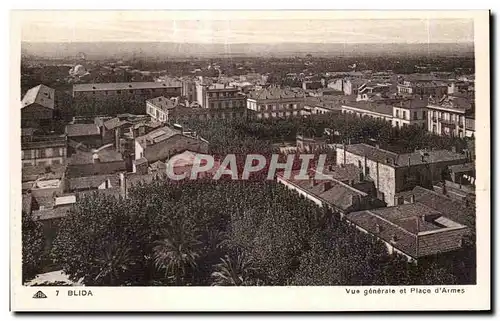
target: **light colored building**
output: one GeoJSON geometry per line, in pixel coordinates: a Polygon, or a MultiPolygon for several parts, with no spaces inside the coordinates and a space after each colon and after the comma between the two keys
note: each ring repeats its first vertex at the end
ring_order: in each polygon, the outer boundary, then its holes
{"type": "Polygon", "coordinates": [[[393,118],[392,123],[393,127],[401,128],[400,127],[416,125],[417,126],[426,128],[427,124],[427,109],[428,99],[421,96],[414,99],[405,100],[393,105],[393,118]]]}
{"type": "MultiPolygon", "coordinates": [[[[473,107],[467,98],[449,96],[439,101],[431,101],[427,106],[428,113],[427,114],[427,127],[429,131],[437,135],[445,135],[459,137],[465,137],[466,133],[466,112],[473,107]]],[[[469,121],[469,128],[471,128],[471,121],[469,121]]]]}
{"type": "Polygon", "coordinates": [[[35,136],[31,137],[27,140],[22,141],[21,146],[21,152],[22,166],[47,166],[65,164],[67,153],[67,140],[65,135],[57,135],[55,136],[35,136]]]}
{"type": "Polygon", "coordinates": [[[429,96],[431,95],[435,97],[441,97],[447,94],[448,90],[448,83],[441,81],[432,81],[425,80],[421,81],[404,81],[396,86],[399,94],[420,95],[429,96]]]}
{"type": "Polygon", "coordinates": [[[448,166],[453,165],[461,164],[469,162],[469,158],[466,154],[462,154],[446,150],[418,151],[411,153],[398,154],[366,144],[354,144],[338,147],[336,150],[336,161],[338,165],[353,164],[357,166],[363,171],[365,178],[373,181],[378,192],[378,198],[387,203],[388,206],[395,206],[398,202],[396,197],[399,192],[411,189],[418,185],[425,186],[432,186],[433,183],[443,180],[448,174],[448,166]]]}
{"type": "Polygon", "coordinates": [[[254,117],[258,118],[258,119],[295,117],[303,115],[303,110],[305,102],[305,92],[300,89],[285,89],[274,87],[263,89],[263,90],[252,92],[247,99],[247,109],[254,111],[254,117]]]}
{"type": "Polygon", "coordinates": [[[146,100],[146,113],[151,116],[153,120],[165,123],[169,121],[169,115],[176,106],[176,102],[171,99],[162,96],[146,100]]]}
{"type": "Polygon", "coordinates": [[[358,101],[356,102],[347,102],[341,105],[341,112],[344,114],[349,114],[354,115],[360,117],[368,117],[370,118],[384,120],[392,123],[393,115],[393,106],[386,104],[382,102],[370,102],[358,101]]]}
{"type": "Polygon", "coordinates": [[[181,126],[177,125],[176,128],[165,126],[152,131],[145,135],[135,138],[135,158],[133,162],[133,172],[141,172],[146,173],[150,164],[168,159],[172,156],[185,151],[204,153],[208,153],[208,142],[194,132],[184,130],[181,126]]]}

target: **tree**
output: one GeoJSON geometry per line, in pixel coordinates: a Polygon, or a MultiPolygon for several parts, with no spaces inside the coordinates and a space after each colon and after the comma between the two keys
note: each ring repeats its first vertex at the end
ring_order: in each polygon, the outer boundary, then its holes
{"type": "Polygon", "coordinates": [[[156,245],[153,250],[154,256],[154,261],[157,268],[164,271],[166,277],[168,278],[175,277],[175,286],[183,285],[184,279],[187,273],[187,269],[195,269],[197,265],[196,260],[199,255],[196,251],[196,247],[198,243],[195,239],[188,235],[181,229],[173,233],[168,231],[162,240],[156,241],[156,245]]]}
{"type": "Polygon", "coordinates": [[[37,273],[43,256],[44,248],[44,240],[42,227],[41,223],[33,220],[32,216],[24,212],[22,214],[22,279],[24,283],[32,279],[37,273]]]}
{"type": "Polygon", "coordinates": [[[252,264],[242,252],[238,251],[233,255],[227,255],[221,259],[221,262],[215,266],[215,270],[212,274],[213,281],[212,285],[221,286],[234,286],[253,285],[255,281],[254,276],[255,269],[252,264]]]}
{"type": "Polygon", "coordinates": [[[144,225],[138,223],[132,212],[134,207],[129,205],[127,200],[119,200],[114,197],[95,194],[84,198],[78,202],[61,222],[58,234],[54,242],[51,254],[56,264],[60,265],[72,281],[79,281],[86,285],[133,285],[146,283],[149,277],[145,258],[149,254],[142,249],[145,241],[142,237],[145,233],[138,229],[144,225]]]}

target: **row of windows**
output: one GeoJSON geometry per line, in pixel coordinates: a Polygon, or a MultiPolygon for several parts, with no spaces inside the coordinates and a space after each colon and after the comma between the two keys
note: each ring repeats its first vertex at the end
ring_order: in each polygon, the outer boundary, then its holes
{"type": "Polygon", "coordinates": [[[227,97],[236,97],[236,93],[234,92],[209,92],[208,95],[208,97],[212,98],[227,97]]]}
{"type": "Polygon", "coordinates": [[[269,113],[261,113],[257,114],[257,118],[268,118],[273,117],[271,118],[280,117],[296,116],[301,114],[297,111],[292,111],[294,112],[287,112],[269,113]]]}
{"type": "Polygon", "coordinates": [[[21,152],[21,158],[24,159],[47,158],[45,157],[61,157],[65,156],[65,148],[45,148],[45,149],[23,150],[21,152]]]}
{"type": "Polygon", "coordinates": [[[273,104],[274,105],[259,105],[259,109],[262,111],[280,110],[291,109],[296,109],[298,108],[297,104],[281,104],[277,105],[273,104]]]}
{"type": "Polygon", "coordinates": [[[223,108],[240,107],[244,107],[245,105],[245,101],[243,100],[236,100],[234,101],[229,101],[214,103],[213,102],[209,105],[211,109],[218,108],[223,108]]]}
{"type": "Polygon", "coordinates": [[[184,116],[180,116],[180,119],[185,120],[195,118],[202,119],[200,120],[207,119],[228,119],[241,117],[241,118],[245,116],[244,112],[239,113],[237,112],[224,112],[226,113],[216,114],[203,114],[195,116],[193,115],[189,116],[185,115],[184,116]]]}
{"type": "Polygon", "coordinates": [[[154,88],[150,89],[139,89],[119,90],[115,90],[95,91],[97,90],[91,91],[81,91],[75,92],[75,96],[83,96],[91,92],[94,96],[97,93],[102,93],[105,95],[112,95],[125,93],[136,94],[144,94],[165,93],[180,93],[180,90],[176,88],[154,88]]]}
{"type": "MultiPolygon", "coordinates": [[[[400,110],[398,109],[396,109],[396,118],[398,118],[410,120],[411,119],[407,118],[407,114],[405,110],[402,110],[401,113],[401,118],[400,115],[400,110]]],[[[412,120],[419,120],[418,112],[416,111],[414,111],[412,120]]],[[[420,119],[425,120],[426,118],[426,111],[422,111],[422,118],[420,119]]],[[[411,113],[408,113],[408,117],[410,114],[411,113]]]]}
{"type": "Polygon", "coordinates": [[[465,121],[465,117],[461,115],[457,115],[452,113],[447,112],[435,111],[430,111],[429,114],[433,119],[437,121],[438,119],[450,121],[463,123],[465,121]]]}

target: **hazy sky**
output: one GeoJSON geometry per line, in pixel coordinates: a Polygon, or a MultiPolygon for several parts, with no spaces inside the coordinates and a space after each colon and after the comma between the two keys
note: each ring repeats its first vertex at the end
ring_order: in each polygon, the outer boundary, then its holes
{"type": "Polygon", "coordinates": [[[144,20],[144,16],[137,16],[133,19],[120,15],[104,18],[97,15],[73,16],[61,13],[50,17],[31,17],[22,23],[22,40],[30,42],[141,41],[185,42],[196,43],[256,43],[289,42],[338,43],[441,43],[472,42],[474,37],[473,19],[407,19],[403,20],[387,19],[370,20],[366,19],[295,19],[281,18],[261,19],[257,18],[245,19],[238,17],[234,19],[228,17],[223,20],[203,19],[171,19],[160,20],[153,14],[151,20],[144,20]]]}

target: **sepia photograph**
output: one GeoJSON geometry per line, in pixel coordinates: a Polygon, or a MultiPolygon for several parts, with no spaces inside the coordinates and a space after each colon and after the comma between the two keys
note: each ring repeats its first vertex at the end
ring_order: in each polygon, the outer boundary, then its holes
{"type": "Polygon", "coordinates": [[[11,11],[11,122],[12,160],[11,255],[12,309],[28,311],[87,310],[145,310],[168,311],[279,310],[323,311],[386,310],[490,310],[490,181],[489,11],[348,11],[11,11]],[[121,301],[111,296],[118,293],[127,297],[121,301]]]}

